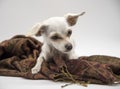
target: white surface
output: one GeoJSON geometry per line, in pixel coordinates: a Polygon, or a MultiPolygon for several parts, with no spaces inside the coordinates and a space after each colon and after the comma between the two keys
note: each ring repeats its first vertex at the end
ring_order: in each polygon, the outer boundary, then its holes
{"type": "MultiPolygon", "coordinates": [[[[11,37],[17,34],[26,34],[29,29],[37,22],[39,22],[53,16],[62,16],[67,13],[78,12],[86,11],[85,15],[79,18],[78,23],[73,28],[73,36],[76,42],[76,49],[77,53],[81,56],[99,54],[115,56],[120,57],[120,0],[0,0],[0,41],[2,41],[11,37]]],[[[64,83],[57,83],[49,81],[43,80],[29,80],[21,78],[5,77],[0,76],[0,89],[42,89],[40,88],[49,89],[61,89],[60,85],[64,85],[64,83]]],[[[108,89],[106,88],[113,89],[120,89],[120,85],[114,86],[91,85],[90,85],[86,88],[89,89],[108,89]]],[[[72,85],[65,88],[66,89],[78,89],[83,88],[87,89],[84,87],[76,85],[72,85]]]]}
{"type": "MultiPolygon", "coordinates": [[[[63,89],[60,87],[66,84],[68,83],[66,83],[54,82],[46,80],[29,80],[20,78],[8,77],[0,77],[0,80],[2,80],[0,83],[0,89],[63,89]]],[[[88,87],[80,86],[82,85],[72,84],[74,85],[69,85],[69,86],[62,88],[65,89],[120,89],[120,85],[110,86],[105,85],[101,85],[89,84],[88,87]]]]}

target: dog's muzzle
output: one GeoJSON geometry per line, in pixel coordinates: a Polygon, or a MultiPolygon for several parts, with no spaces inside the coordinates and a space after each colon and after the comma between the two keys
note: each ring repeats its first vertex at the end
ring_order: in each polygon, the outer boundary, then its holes
{"type": "Polygon", "coordinates": [[[72,48],[72,44],[69,43],[65,45],[66,51],[70,51],[72,48]]]}

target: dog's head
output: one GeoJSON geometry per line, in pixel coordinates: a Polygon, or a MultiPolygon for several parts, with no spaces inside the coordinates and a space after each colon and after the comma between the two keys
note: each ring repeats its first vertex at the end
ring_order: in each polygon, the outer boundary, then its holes
{"type": "Polygon", "coordinates": [[[56,49],[62,52],[67,53],[65,52],[69,52],[71,51],[73,47],[73,43],[71,41],[70,37],[72,33],[71,25],[72,26],[74,26],[76,24],[78,17],[83,15],[86,12],[84,12],[80,14],[68,14],[63,17],[53,17],[46,20],[41,23],[36,23],[38,24],[34,25],[32,31],[27,34],[27,36],[33,36],[31,35],[41,36],[41,34],[44,38],[44,42],[45,42],[51,46],[52,46],[56,49]]]}

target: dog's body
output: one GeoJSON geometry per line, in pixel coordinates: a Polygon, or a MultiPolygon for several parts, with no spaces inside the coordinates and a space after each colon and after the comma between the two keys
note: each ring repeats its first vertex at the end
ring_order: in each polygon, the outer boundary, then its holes
{"type": "Polygon", "coordinates": [[[53,58],[53,57],[56,53],[59,54],[64,55],[70,59],[76,59],[78,58],[75,53],[74,50],[74,43],[72,39],[70,37],[72,33],[71,26],[75,25],[77,21],[77,18],[82,15],[84,14],[84,12],[81,14],[68,14],[64,17],[53,17],[41,23],[36,24],[33,28],[31,32],[26,35],[29,36],[33,36],[31,35],[41,36],[42,34],[43,38],[44,43],[43,41],[43,43],[42,50],[37,60],[37,61],[36,65],[32,68],[32,73],[34,74],[39,72],[41,68],[41,65],[43,61],[43,59],[47,60],[51,58],[53,58]]]}

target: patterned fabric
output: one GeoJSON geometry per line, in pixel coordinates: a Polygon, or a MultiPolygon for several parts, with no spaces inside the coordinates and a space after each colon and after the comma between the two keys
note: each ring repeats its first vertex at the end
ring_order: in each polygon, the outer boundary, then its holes
{"type": "Polygon", "coordinates": [[[86,82],[97,84],[114,84],[114,82],[118,82],[119,84],[120,78],[120,58],[113,57],[100,55],[96,55],[85,57],[79,57],[76,61],[75,59],[71,60],[70,60],[66,58],[61,55],[57,55],[57,53],[52,60],[48,62],[44,61],[42,64],[42,67],[40,72],[36,74],[31,74],[31,68],[35,65],[37,57],[38,57],[41,51],[41,49],[42,43],[35,39],[31,37],[26,37],[23,35],[18,35],[8,40],[6,40],[0,43],[0,75],[3,76],[7,76],[22,77],[30,79],[44,79],[56,81],[63,81],[77,83],[81,83],[79,84],[86,82]]]}

